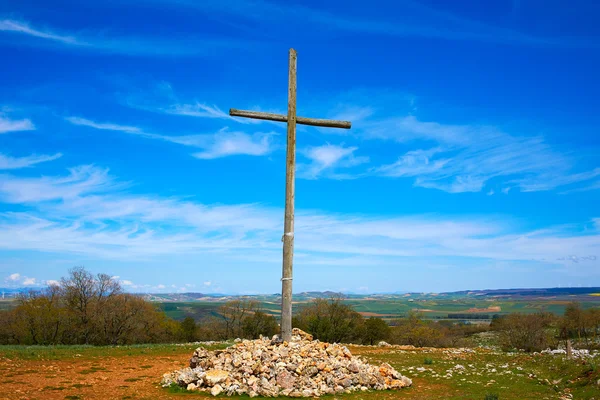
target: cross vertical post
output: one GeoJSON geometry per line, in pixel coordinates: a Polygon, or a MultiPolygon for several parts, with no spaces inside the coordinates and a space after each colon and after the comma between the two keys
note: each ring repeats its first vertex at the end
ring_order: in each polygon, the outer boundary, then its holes
{"type": "Polygon", "coordinates": [[[285,211],[283,245],[282,290],[281,340],[291,342],[292,322],[292,288],[293,266],[294,234],[294,208],[295,186],[295,161],[296,139],[296,94],[297,84],[296,80],[297,66],[297,55],[295,49],[290,49],[289,54],[288,101],[287,126],[286,176],[285,211]]]}

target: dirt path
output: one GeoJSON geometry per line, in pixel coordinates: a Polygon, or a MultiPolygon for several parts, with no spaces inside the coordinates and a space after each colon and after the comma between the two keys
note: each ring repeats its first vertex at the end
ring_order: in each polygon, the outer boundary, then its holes
{"type": "MultiPolygon", "coordinates": [[[[189,354],[181,354],[154,356],[143,356],[97,357],[82,359],[42,361],[0,359],[0,399],[73,399],[160,399],[181,398],[181,394],[171,393],[159,386],[159,381],[165,372],[186,366],[189,354]]],[[[413,388],[401,391],[370,393],[359,397],[361,398],[394,399],[398,397],[416,399],[437,399],[439,393],[444,391],[444,385],[432,384],[417,378],[413,388]]],[[[195,398],[213,398],[198,392],[195,398]]]]}
{"type": "Polygon", "coordinates": [[[0,359],[2,377],[0,381],[0,399],[144,399],[168,398],[173,397],[158,385],[161,377],[167,371],[184,367],[187,363],[187,357],[181,355],[163,356],[98,357],[93,359],[75,360],[40,361],[0,359]]]}

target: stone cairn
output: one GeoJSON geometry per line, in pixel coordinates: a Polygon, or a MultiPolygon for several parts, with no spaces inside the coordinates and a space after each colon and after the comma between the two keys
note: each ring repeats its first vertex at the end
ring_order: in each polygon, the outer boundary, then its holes
{"type": "Polygon", "coordinates": [[[387,363],[377,366],[371,365],[352,355],[347,347],[337,344],[331,344],[312,340],[312,336],[294,327],[292,342],[279,342],[277,335],[273,339],[243,340],[224,350],[208,351],[201,347],[196,349],[190,361],[190,366],[164,375],[162,381],[164,387],[176,384],[187,389],[208,392],[215,396],[223,393],[230,396],[246,394],[252,397],[258,396],[271,397],[283,396],[296,397],[315,397],[327,394],[349,393],[357,391],[398,389],[412,385],[412,381],[399,373],[387,363]]]}

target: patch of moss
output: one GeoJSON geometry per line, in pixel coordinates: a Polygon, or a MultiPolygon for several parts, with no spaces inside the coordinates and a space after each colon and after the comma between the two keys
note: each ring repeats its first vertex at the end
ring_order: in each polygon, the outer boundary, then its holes
{"type": "Polygon", "coordinates": [[[77,383],[78,384],[73,384],[72,387],[75,388],[79,389],[82,388],[86,387],[90,387],[93,385],[89,384],[85,384],[77,383]]]}
{"type": "Polygon", "coordinates": [[[93,366],[89,369],[86,369],[79,372],[79,374],[88,374],[95,373],[101,371],[109,372],[103,367],[99,367],[93,366]]]}
{"type": "Polygon", "coordinates": [[[56,387],[50,386],[46,386],[42,389],[45,390],[64,390],[67,388],[65,387],[60,386],[56,387]]]}

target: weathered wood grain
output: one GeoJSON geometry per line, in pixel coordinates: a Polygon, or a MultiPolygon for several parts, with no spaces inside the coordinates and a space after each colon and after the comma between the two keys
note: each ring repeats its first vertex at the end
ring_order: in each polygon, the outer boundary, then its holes
{"type": "MultiPolygon", "coordinates": [[[[229,109],[229,115],[232,116],[273,121],[282,122],[287,122],[288,119],[287,115],[263,112],[245,110],[229,109]]],[[[349,121],[334,120],[309,118],[297,116],[296,121],[297,124],[314,126],[350,129],[351,127],[351,122],[349,121]]]]}
{"type": "Polygon", "coordinates": [[[296,103],[297,81],[296,77],[297,73],[297,55],[295,49],[290,49],[289,56],[288,97],[287,134],[286,177],[285,209],[284,224],[283,247],[282,282],[282,303],[281,326],[281,339],[290,343],[292,334],[292,287],[293,265],[294,235],[295,166],[296,136],[296,103]]]}

